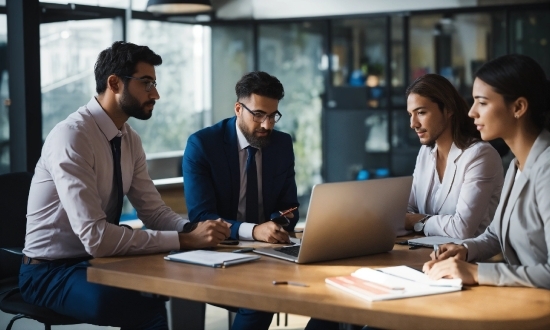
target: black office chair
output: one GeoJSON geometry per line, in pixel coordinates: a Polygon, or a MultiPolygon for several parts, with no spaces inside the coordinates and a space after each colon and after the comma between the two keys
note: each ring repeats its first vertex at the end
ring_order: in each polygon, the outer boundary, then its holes
{"type": "Polygon", "coordinates": [[[83,323],[80,321],[57,313],[47,308],[37,306],[27,303],[23,300],[18,287],[18,276],[23,254],[22,249],[24,243],[26,228],[26,215],[28,194],[32,177],[31,173],[23,172],[0,175],[0,293],[0,310],[6,313],[15,315],[10,321],[6,330],[10,330],[16,320],[23,318],[32,319],[44,324],[46,330],[50,330],[52,325],[69,325],[83,323]]]}

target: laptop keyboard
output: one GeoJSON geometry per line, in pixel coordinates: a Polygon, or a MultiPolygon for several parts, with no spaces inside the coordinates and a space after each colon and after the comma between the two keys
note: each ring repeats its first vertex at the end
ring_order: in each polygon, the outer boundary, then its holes
{"type": "Polygon", "coordinates": [[[299,252],[300,248],[300,245],[295,245],[297,246],[292,246],[279,248],[275,248],[276,251],[296,257],[298,257],[299,252]]]}

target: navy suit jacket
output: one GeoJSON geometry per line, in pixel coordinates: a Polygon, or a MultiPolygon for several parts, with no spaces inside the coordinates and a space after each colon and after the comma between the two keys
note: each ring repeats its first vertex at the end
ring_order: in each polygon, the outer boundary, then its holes
{"type": "MultiPolygon", "coordinates": [[[[210,127],[202,129],[189,137],[183,158],[183,172],[185,197],[190,221],[194,222],[221,218],[231,223],[231,238],[238,239],[238,232],[241,222],[236,220],[238,209],[240,186],[240,168],[238,153],[239,149],[236,128],[236,116],[224,120],[210,127]]],[[[290,135],[273,129],[270,144],[262,149],[262,185],[264,216],[266,220],[278,215],[280,210],[285,210],[298,205],[295,179],[293,146],[290,135]]],[[[284,228],[287,232],[293,230],[300,215],[296,210],[290,225],[284,228]]]]}

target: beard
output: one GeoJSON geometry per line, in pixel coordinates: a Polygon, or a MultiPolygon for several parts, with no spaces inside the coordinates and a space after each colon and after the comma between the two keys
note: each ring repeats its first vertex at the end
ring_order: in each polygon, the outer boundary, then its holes
{"type": "Polygon", "coordinates": [[[256,148],[260,149],[265,147],[270,144],[272,130],[267,130],[263,128],[258,129],[257,132],[267,132],[267,135],[263,137],[259,137],[255,135],[255,131],[249,131],[247,127],[243,124],[245,123],[241,121],[240,123],[239,121],[239,127],[241,131],[250,145],[256,148]]]}
{"type": "Polygon", "coordinates": [[[120,107],[124,113],[130,117],[133,117],[137,119],[144,120],[151,118],[152,114],[152,110],[148,112],[145,110],[145,106],[150,105],[154,105],[156,101],[152,100],[148,101],[142,104],[140,104],[138,100],[129,93],[127,87],[125,86],[120,102],[120,107]]]}
{"type": "Polygon", "coordinates": [[[425,140],[425,141],[420,140],[420,144],[428,146],[432,148],[434,147],[436,142],[445,131],[448,125],[450,125],[446,122],[443,122],[440,126],[438,130],[430,134],[430,136],[429,140],[425,140]]]}

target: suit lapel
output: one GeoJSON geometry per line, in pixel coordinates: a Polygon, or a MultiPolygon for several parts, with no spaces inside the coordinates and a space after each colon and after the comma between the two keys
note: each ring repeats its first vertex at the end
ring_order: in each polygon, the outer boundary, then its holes
{"type": "Polygon", "coordinates": [[[436,203],[434,206],[435,213],[438,214],[448,196],[455,178],[456,170],[456,162],[459,156],[462,154],[463,150],[456,147],[454,143],[453,143],[449,152],[445,171],[442,184],[438,198],[436,203]]]}
{"type": "Polygon", "coordinates": [[[501,218],[500,223],[502,235],[501,240],[502,238],[501,246],[502,244],[503,254],[508,262],[512,248],[510,244],[508,234],[511,215],[512,210],[520,191],[522,189],[526,182],[522,174],[515,182],[516,169],[517,171],[516,160],[514,157],[506,175],[506,184],[503,188],[501,195],[501,201],[500,205],[501,209],[497,210],[500,214],[496,214],[501,218]]]}
{"type": "Polygon", "coordinates": [[[237,216],[239,200],[240,186],[240,167],[238,153],[238,140],[236,130],[236,117],[235,117],[228,121],[224,129],[224,151],[228,160],[228,164],[230,171],[231,197],[231,213],[237,216]]]}

